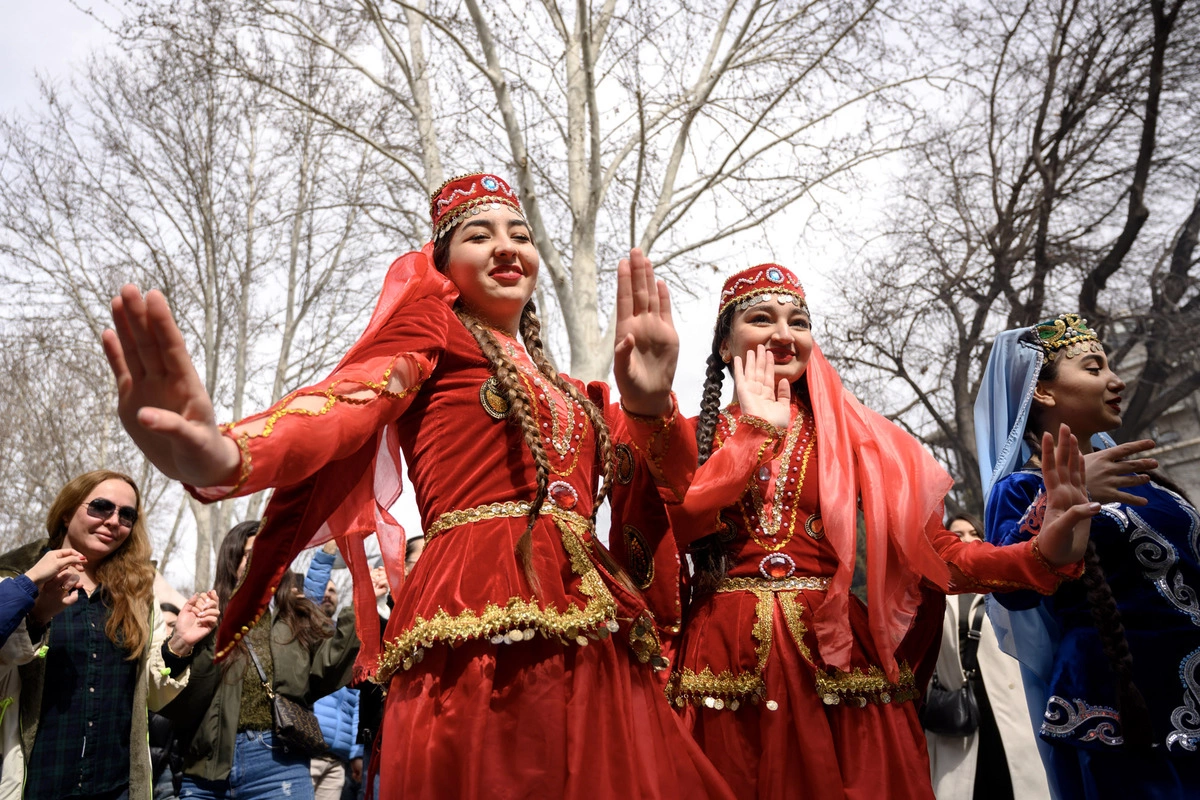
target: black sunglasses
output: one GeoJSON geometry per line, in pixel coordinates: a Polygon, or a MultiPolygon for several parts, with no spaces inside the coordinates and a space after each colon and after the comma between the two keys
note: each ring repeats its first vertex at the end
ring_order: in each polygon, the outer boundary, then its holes
{"type": "Polygon", "coordinates": [[[117,515],[119,524],[130,529],[138,520],[138,510],[131,506],[123,506],[119,507],[111,500],[104,498],[95,498],[86,504],[87,514],[91,517],[100,520],[108,520],[115,511],[117,515]]]}

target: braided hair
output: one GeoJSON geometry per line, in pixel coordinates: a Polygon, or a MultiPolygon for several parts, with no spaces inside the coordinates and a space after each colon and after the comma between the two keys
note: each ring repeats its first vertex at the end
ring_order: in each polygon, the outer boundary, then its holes
{"type": "MultiPolygon", "coordinates": [[[[720,349],[731,333],[735,306],[730,306],[717,318],[711,350],[706,362],[706,374],[697,426],[697,443],[700,466],[712,456],[715,434],[721,410],[720,402],[724,378],[727,368],[720,349]]],[[[699,595],[715,591],[717,584],[727,575],[729,567],[728,553],[716,533],[696,540],[691,547],[691,555],[696,576],[695,593],[699,595]]]]}
{"type": "MultiPolygon", "coordinates": [[[[499,343],[489,327],[460,306],[456,306],[456,315],[475,339],[496,377],[500,390],[509,404],[511,420],[520,426],[524,441],[533,458],[536,471],[536,489],[528,517],[527,527],[516,545],[515,553],[534,595],[540,594],[540,583],[532,558],[532,530],[548,494],[551,466],[531,411],[532,400],[524,387],[515,364],[499,343]]],[[[546,354],[540,335],[540,322],[536,314],[536,306],[532,297],[523,308],[519,324],[519,330],[526,349],[539,372],[563,393],[568,395],[580,406],[591,423],[597,438],[597,453],[600,460],[603,478],[594,500],[592,516],[593,522],[601,504],[610,493],[615,466],[615,454],[609,430],[602,411],[579,389],[559,374],[546,354]]],[[[435,242],[433,255],[434,267],[445,275],[448,266],[452,234],[448,232],[435,242]]],[[[622,577],[619,567],[605,563],[618,578],[622,577]]],[[[627,578],[621,583],[633,584],[627,578]]]]}
{"type": "MultiPolygon", "coordinates": [[[[1133,681],[1133,660],[1120,613],[1113,593],[1104,573],[1094,541],[1089,540],[1084,557],[1085,567],[1081,580],[1085,588],[1093,621],[1099,635],[1105,655],[1116,678],[1117,705],[1125,744],[1132,749],[1148,750],[1155,739],[1149,711],[1145,699],[1133,681]]],[[[1035,403],[1030,410],[1024,438],[1039,462],[1041,455],[1041,432],[1045,429],[1040,411],[1035,403]]],[[[1053,382],[1057,376],[1059,361],[1046,359],[1038,375],[1038,382],[1053,382]]],[[[1033,332],[1029,331],[1021,337],[1021,342],[1034,347],[1041,346],[1033,332]]]]}

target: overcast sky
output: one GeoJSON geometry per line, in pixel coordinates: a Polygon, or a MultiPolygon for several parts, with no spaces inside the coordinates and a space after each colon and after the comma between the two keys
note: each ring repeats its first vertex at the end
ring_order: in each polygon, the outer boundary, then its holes
{"type": "MultiPolygon", "coordinates": [[[[38,102],[37,76],[66,84],[73,65],[81,64],[91,51],[109,46],[111,38],[101,24],[66,0],[39,0],[35,2],[8,3],[0,30],[0,113],[20,113],[38,102]]],[[[823,276],[832,273],[827,267],[831,259],[842,260],[847,256],[837,241],[808,231],[802,234],[794,214],[776,221],[770,234],[740,248],[736,255],[726,260],[729,272],[766,261],[779,261],[799,273],[819,318],[825,292],[823,276]]],[[[681,357],[675,384],[683,412],[690,415],[698,413],[699,400],[719,289],[725,275],[706,270],[688,282],[697,297],[675,296],[676,323],[681,335],[681,357]]],[[[406,494],[396,512],[411,533],[420,530],[410,487],[406,487],[406,494]]],[[[181,572],[191,572],[190,556],[175,560],[181,572]]],[[[98,5],[102,17],[110,10],[98,5]]],[[[189,578],[179,574],[180,583],[187,583],[189,578]]],[[[84,0],[81,5],[93,7],[84,0]]]]}

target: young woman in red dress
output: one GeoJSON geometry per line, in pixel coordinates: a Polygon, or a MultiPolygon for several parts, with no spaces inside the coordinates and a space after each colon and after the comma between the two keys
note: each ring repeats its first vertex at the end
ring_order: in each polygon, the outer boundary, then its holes
{"type": "Polygon", "coordinates": [[[477,174],[451,180],[432,197],[433,242],[393,263],[368,329],[326,381],[290,394],[266,411],[220,429],[161,294],[126,287],[113,304],[115,328],[103,341],[118,383],[122,421],[133,438],[159,468],[208,500],[276,487],[246,578],[227,606],[219,645],[226,649],[262,612],[282,573],[300,549],[336,537],[353,572],[364,653],[359,675],[373,674],[389,687],[379,756],[383,797],[724,797],[729,791],[667,704],[652,668],[661,664],[653,621],[634,583],[594,537],[595,507],[612,491],[615,516],[641,499],[680,498],[696,459],[690,430],[679,421],[670,389],[678,348],[666,290],[638,250],[619,265],[615,369],[625,411],[609,403],[608,386],[576,382],[555,372],[544,353],[532,299],[539,259],[514,191],[495,175],[477,174]],[[387,510],[399,495],[401,451],[417,494],[428,546],[409,577],[403,575],[404,534],[387,510]],[[378,532],[395,599],[380,656],[375,599],[361,537],[378,532]]]}
{"type": "Polygon", "coordinates": [[[1067,430],[1044,448],[1056,456],[1042,534],[1022,547],[998,548],[962,541],[942,527],[942,499],[952,481],[914,439],[852,397],[814,341],[804,293],[794,274],[778,265],[766,264],[732,275],[724,285],[696,435],[702,464],[681,505],[669,508],[674,534],[681,547],[690,546],[697,574],[678,659],[667,690],[704,749],[741,798],[932,798],[927,751],[915,704],[932,671],[947,592],[976,592],[1020,588],[1052,592],[1063,578],[1079,577],[1093,506],[1087,502],[1078,447],[1067,430]],[[857,550],[865,546],[867,603],[850,593],[857,550]],[[732,367],[737,401],[721,411],[719,401],[724,371],[732,367]]]}

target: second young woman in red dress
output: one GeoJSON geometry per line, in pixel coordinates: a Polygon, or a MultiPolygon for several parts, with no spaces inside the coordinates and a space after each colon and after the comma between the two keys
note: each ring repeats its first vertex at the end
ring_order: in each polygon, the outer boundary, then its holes
{"type": "Polygon", "coordinates": [[[1000,548],[963,542],[942,527],[942,499],[952,481],[914,439],[852,397],[813,340],[805,295],[794,273],[767,263],[731,276],[724,285],[696,436],[702,463],[682,505],[670,509],[676,540],[691,548],[696,570],[695,592],[668,693],[739,798],[805,798],[809,800],[932,798],[927,751],[915,704],[930,676],[943,617],[944,593],[1028,588],[1051,593],[1064,577],[1078,577],[1093,507],[1087,503],[1078,448],[1066,431],[1046,451],[1058,454],[1042,535],[1020,547],[1000,548]],[[850,593],[859,549],[865,546],[867,603],[850,593]],[[737,401],[723,411],[719,405],[722,378],[728,366],[734,373],[737,401]]]}

